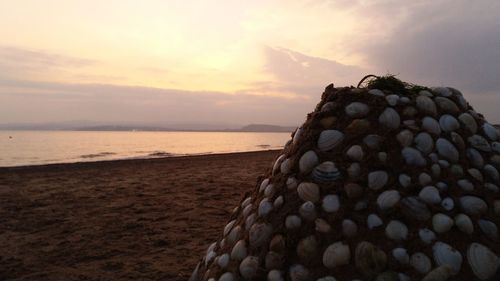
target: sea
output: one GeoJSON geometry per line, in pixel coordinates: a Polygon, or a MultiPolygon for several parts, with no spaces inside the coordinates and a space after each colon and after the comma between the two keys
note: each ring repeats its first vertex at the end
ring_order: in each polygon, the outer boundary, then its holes
{"type": "Polygon", "coordinates": [[[111,131],[0,131],[0,167],[5,167],[48,164],[114,160],[123,159],[137,159],[210,154],[254,151],[276,149],[281,149],[290,138],[291,133],[251,132],[169,132],[111,131]]]}

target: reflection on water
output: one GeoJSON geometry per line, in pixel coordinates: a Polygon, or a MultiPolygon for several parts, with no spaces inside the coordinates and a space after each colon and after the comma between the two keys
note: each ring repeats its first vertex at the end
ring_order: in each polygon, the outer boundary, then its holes
{"type": "Polygon", "coordinates": [[[0,166],[11,166],[88,161],[111,160],[117,159],[166,157],[170,156],[251,151],[282,148],[290,137],[290,133],[261,133],[219,132],[83,132],[61,131],[0,131],[0,166]]]}

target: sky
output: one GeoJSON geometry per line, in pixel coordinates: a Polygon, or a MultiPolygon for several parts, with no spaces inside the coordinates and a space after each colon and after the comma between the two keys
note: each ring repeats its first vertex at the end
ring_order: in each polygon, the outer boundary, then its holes
{"type": "Polygon", "coordinates": [[[401,80],[429,86],[450,86],[460,89],[476,111],[483,113],[491,123],[500,123],[500,1],[426,0],[391,0],[369,1],[356,0],[252,1],[126,0],[86,1],[74,0],[16,1],[0,0],[0,123],[37,123],[82,120],[112,124],[129,123],[163,125],[175,124],[240,125],[262,123],[292,126],[299,125],[319,101],[323,90],[330,82],[337,86],[355,85],[366,74],[397,74],[401,80]]]}

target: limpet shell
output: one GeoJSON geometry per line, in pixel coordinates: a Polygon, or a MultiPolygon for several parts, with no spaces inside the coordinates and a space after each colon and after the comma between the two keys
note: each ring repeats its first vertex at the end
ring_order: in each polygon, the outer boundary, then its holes
{"type": "Polygon", "coordinates": [[[475,276],[482,280],[486,280],[492,277],[497,273],[499,265],[498,257],[487,247],[481,244],[477,243],[473,243],[468,247],[467,254],[467,259],[470,266],[475,276]]]}
{"type": "Polygon", "coordinates": [[[327,247],[323,254],[323,265],[328,268],[334,268],[338,266],[344,265],[349,263],[351,256],[349,246],[341,242],[336,242],[327,247]]]}
{"type": "Polygon", "coordinates": [[[329,151],[333,149],[338,145],[341,143],[344,138],[344,134],[341,132],[337,130],[325,130],[321,132],[321,133],[318,140],[318,148],[322,151],[329,151]]]}

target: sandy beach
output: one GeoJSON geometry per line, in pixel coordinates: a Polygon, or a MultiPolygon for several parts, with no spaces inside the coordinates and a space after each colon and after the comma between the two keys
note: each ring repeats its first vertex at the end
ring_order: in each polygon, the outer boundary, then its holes
{"type": "Polygon", "coordinates": [[[245,193],[253,189],[258,177],[264,173],[277,155],[277,151],[254,152],[141,160],[131,160],[9,168],[0,168],[0,280],[187,280],[192,270],[210,243],[216,240],[226,222],[228,215],[245,193]]]}

